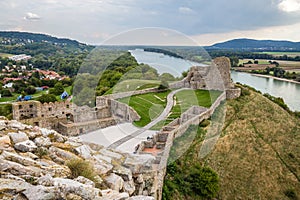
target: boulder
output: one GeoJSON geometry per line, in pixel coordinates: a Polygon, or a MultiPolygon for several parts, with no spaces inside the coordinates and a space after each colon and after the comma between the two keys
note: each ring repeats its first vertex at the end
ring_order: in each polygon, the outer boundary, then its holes
{"type": "Polygon", "coordinates": [[[144,154],[142,155],[138,155],[132,154],[128,157],[127,157],[124,163],[125,168],[126,167],[128,167],[131,169],[132,173],[136,174],[141,173],[144,171],[142,170],[147,170],[152,168],[152,164],[154,163],[155,159],[155,157],[151,155],[144,154]]]}
{"type": "Polygon", "coordinates": [[[16,162],[25,166],[35,166],[40,167],[40,164],[36,161],[30,158],[23,156],[21,156],[15,153],[12,153],[4,151],[1,155],[2,155],[4,159],[11,161],[16,162]]]}
{"type": "Polygon", "coordinates": [[[83,184],[93,187],[95,187],[95,183],[89,179],[86,178],[82,176],[79,176],[75,179],[73,180],[83,184]]]}
{"type": "Polygon", "coordinates": [[[107,157],[111,157],[111,158],[119,160],[120,158],[121,160],[123,156],[121,154],[114,152],[110,150],[105,149],[101,149],[99,152],[103,155],[107,157]]]}
{"type": "Polygon", "coordinates": [[[18,133],[14,132],[11,132],[13,133],[9,133],[7,134],[11,137],[10,138],[14,144],[25,141],[29,140],[28,135],[27,137],[26,133],[22,132],[16,132],[18,133]]]}
{"type": "Polygon", "coordinates": [[[37,148],[37,147],[33,141],[29,140],[21,142],[15,144],[14,147],[15,149],[20,151],[23,152],[32,152],[36,150],[37,148]]]}
{"type": "Polygon", "coordinates": [[[11,145],[11,141],[9,136],[8,135],[4,135],[6,136],[0,137],[0,150],[12,150],[11,145]]]}
{"type": "Polygon", "coordinates": [[[5,120],[0,120],[0,131],[5,130],[6,129],[6,125],[7,121],[5,120]]]}
{"type": "Polygon", "coordinates": [[[49,139],[51,138],[45,137],[38,137],[34,139],[35,144],[39,147],[50,147],[52,144],[51,140],[49,139]]]}
{"type": "Polygon", "coordinates": [[[37,185],[39,186],[33,186],[28,188],[24,191],[21,193],[29,200],[51,200],[56,199],[55,193],[54,192],[54,188],[48,188],[41,185],[37,185]]]}
{"type": "Polygon", "coordinates": [[[132,195],[135,191],[135,185],[133,181],[134,180],[129,180],[131,181],[125,181],[124,184],[124,191],[126,192],[130,195],[132,195]]]}
{"type": "Polygon", "coordinates": [[[76,154],[80,156],[85,159],[89,159],[92,158],[92,149],[87,145],[83,145],[81,146],[80,146],[76,148],[75,149],[76,154]]]}
{"type": "Polygon", "coordinates": [[[33,186],[30,185],[30,184],[24,181],[20,181],[11,179],[6,179],[0,178],[0,189],[1,193],[3,193],[8,192],[12,194],[16,194],[26,190],[27,189],[33,186]]]}
{"type": "Polygon", "coordinates": [[[25,130],[26,128],[29,129],[33,127],[31,126],[29,126],[15,120],[10,120],[12,121],[8,121],[7,129],[8,128],[16,130],[25,130]]]}
{"type": "Polygon", "coordinates": [[[123,189],[124,183],[123,179],[119,176],[113,173],[111,173],[111,174],[104,178],[104,179],[109,187],[110,188],[113,190],[117,191],[121,191],[123,189]]]}
{"type": "Polygon", "coordinates": [[[47,174],[46,175],[41,177],[38,179],[37,178],[37,183],[40,185],[50,187],[48,186],[53,186],[54,184],[53,177],[52,179],[51,175],[47,174]]]}
{"type": "Polygon", "coordinates": [[[105,190],[101,190],[102,197],[101,200],[127,200],[129,198],[129,194],[127,193],[120,193],[116,191],[109,189],[105,190]]]}
{"type": "Polygon", "coordinates": [[[146,196],[134,196],[132,197],[131,197],[127,200],[155,200],[155,198],[154,197],[146,196]]]}
{"type": "Polygon", "coordinates": [[[113,173],[117,174],[117,175],[121,176],[124,181],[131,181],[132,179],[132,174],[131,170],[120,165],[116,166],[113,170],[113,173]]]}
{"type": "Polygon", "coordinates": [[[109,163],[112,163],[112,159],[113,158],[109,157],[99,154],[95,155],[94,154],[94,158],[95,158],[99,160],[103,160],[109,163]]]}
{"type": "Polygon", "coordinates": [[[0,158],[0,171],[3,172],[8,172],[14,175],[19,176],[24,175],[28,175],[38,177],[42,174],[42,170],[38,168],[31,166],[24,166],[18,163],[10,161],[5,160],[0,158]]]}
{"type": "Polygon", "coordinates": [[[83,199],[87,200],[91,200],[98,199],[100,194],[100,190],[96,188],[94,188],[88,185],[86,185],[70,179],[54,178],[53,179],[55,188],[59,188],[59,189],[64,196],[67,196],[67,194],[74,194],[81,197],[83,199]]]}
{"type": "Polygon", "coordinates": [[[30,140],[33,140],[38,137],[42,136],[41,132],[39,131],[29,131],[31,132],[27,132],[27,134],[30,140]]]}
{"type": "Polygon", "coordinates": [[[49,153],[52,154],[53,154],[65,160],[76,159],[80,159],[79,157],[72,153],[68,151],[67,151],[53,146],[49,148],[49,153]]]}

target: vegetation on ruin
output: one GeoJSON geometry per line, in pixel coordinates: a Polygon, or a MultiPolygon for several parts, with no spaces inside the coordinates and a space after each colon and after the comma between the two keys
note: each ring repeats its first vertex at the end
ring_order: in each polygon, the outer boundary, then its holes
{"type": "Polygon", "coordinates": [[[84,160],[80,159],[71,159],[66,162],[66,166],[68,166],[71,171],[71,178],[77,178],[78,176],[82,176],[89,179],[93,181],[95,181],[95,178],[96,174],[92,165],[89,161],[84,160]]]}
{"type": "Polygon", "coordinates": [[[165,178],[163,190],[163,200],[190,199],[210,199],[216,197],[217,193],[219,190],[219,178],[216,172],[213,171],[206,163],[201,161],[198,156],[198,152],[201,146],[206,134],[206,130],[202,128],[205,125],[197,126],[193,125],[188,128],[185,134],[178,138],[174,140],[173,146],[172,146],[169,158],[169,163],[167,167],[167,174],[165,178]],[[175,158],[180,157],[177,159],[175,158]]]}

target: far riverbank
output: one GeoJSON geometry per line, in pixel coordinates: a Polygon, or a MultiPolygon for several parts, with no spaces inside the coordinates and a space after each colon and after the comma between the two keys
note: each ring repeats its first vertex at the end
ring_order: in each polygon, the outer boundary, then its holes
{"type": "Polygon", "coordinates": [[[249,73],[255,76],[261,77],[270,78],[282,81],[289,82],[293,83],[300,84],[300,82],[288,79],[276,77],[269,75],[265,75],[261,74],[249,73]]]}

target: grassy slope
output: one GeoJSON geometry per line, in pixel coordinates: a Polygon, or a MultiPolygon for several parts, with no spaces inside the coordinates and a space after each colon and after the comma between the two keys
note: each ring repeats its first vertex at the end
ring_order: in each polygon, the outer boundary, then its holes
{"type": "Polygon", "coordinates": [[[211,166],[220,176],[220,190],[219,195],[220,199],[288,199],[284,193],[289,190],[295,190],[299,199],[300,193],[300,121],[266,98],[251,91],[251,95],[243,97],[237,100],[228,101],[226,121],[222,136],[218,141],[213,152],[207,157],[207,164],[211,166]]]}

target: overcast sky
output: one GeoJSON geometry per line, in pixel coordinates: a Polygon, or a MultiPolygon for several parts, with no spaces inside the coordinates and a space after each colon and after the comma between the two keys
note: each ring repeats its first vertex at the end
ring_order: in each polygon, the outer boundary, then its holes
{"type": "Polygon", "coordinates": [[[300,0],[8,0],[10,1],[0,0],[0,30],[13,30],[46,33],[54,36],[71,38],[90,44],[100,44],[104,41],[119,33],[134,29],[140,29],[144,27],[159,27],[174,30],[193,38],[199,45],[206,45],[235,38],[274,39],[300,41],[300,0]]]}

